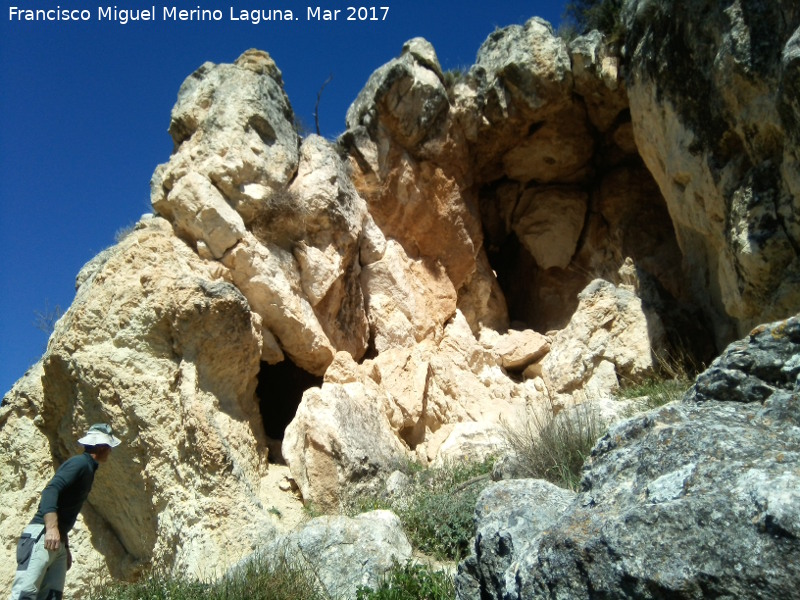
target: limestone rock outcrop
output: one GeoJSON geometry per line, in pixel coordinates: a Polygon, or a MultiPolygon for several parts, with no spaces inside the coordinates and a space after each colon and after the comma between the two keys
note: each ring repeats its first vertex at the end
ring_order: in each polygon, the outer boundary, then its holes
{"type": "Polygon", "coordinates": [[[614,285],[602,279],[594,281],[578,295],[579,305],[567,326],[554,335],[549,352],[542,361],[540,368],[543,380],[554,404],[566,405],[576,402],[592,401],[597,402],[610,397],[622,383],[641,381],[656,374],[658,358],[652,349],[665,347],[665,332],[659,316],[653,311],[644,307],[641,300],[630,287],[614,285]]]}
{"type": "MultiPolygon", "coordinates": [[[[799,13],[788,0],[766,5],[743,0],[723,9],[705,0],[660,3],[630,0],[625,8],[630,40],[623,54],[595,32],[567,43],[539,18],[492,32],[468,71],[444,72],[431,45],[419,37],[406,42],[397,58],[376,70],[346,115],[346,132],[337,140],[298,136],[280,72],[266,51],[248,50],[231,65],[204,64],[181,85],[169,125],[174,153],[153,175],[150,192],[154,215],[142,220],[128,237],[96,257],[78,274],[76,300],[55,328],[44,356],[4,398],[0,413],[0,532],[8,555],[53,468],[77,450],[75,440],[91,422],[109,421],[125,442],[99,475],[72,541],[83,560],[71,573],[69,594],[103,574],[132,579],[152,564],[193,576],[224,571],[244,554],[275,539],[281,526],[269,509],[271,461],[287,464],[292,479],[280,488],[318,506],[335,508],[345,495],[380,483],[403,460],[429,465],[496,454],[503,443],[500,427],[542,407],[603,400],[605,413],[619,411],[608,399],[621,381],[651,376],[662,353],[678,347],[704,361],[750,324],[800,310],[798,291],[798,122],[799,13]],[[713,32],[695,35],[702,11],[712,16],[713,32]],[[766,31],[775,31],[781,47],[764,43],[766,31]],[[677,64],[675,74],[658,62],[663,55],[677,64]],[[692,57],[678,53],[687,39],[692,57]]],[[[655,414],[665,427],[683,427],[703,407],[691,403],[655,414]]],[[[708,381],[708,389],[734,389],[738,375],[708,381]]],[[[735,430],[738,416],[726,405],[717,417],[735,430]]],[[[751,402],[744,407],[758,424],[767,420],[751,402]]],[[[2,563],[0,585],[10,581],[12,567],[2,563]]],[[[640,422],[642,437],[659,432],[640,422]]]]}
{"type": "MultiPolygon", "coordinates": [[[[259,369],[261,322],[239,290],[226,279],[223,266],[202,260],[176,236],[167,220],[155,217],[145,221],[101,260],[93,262],[82,272],[75,302],[59,321],[44,358],[5,398],[2,408],[3,471],[9,470],[3,484],[14,486],[4,498],[3,540],[10,554],[19,529],[35,512],[38,496],[56,466],[79,450],[76,440],[94,422],[108,422],[124,442],[97,474],[91,499],[71,540],[75,556],[81,556],[83,565],[71,579],[74,589],[84,589],[104,560],[114,577],[131,578],[152,562],[165,562],[187,572],[227,567],[227,549],[234,545],[254,549],[268,539],[272,525],[261,504],[261,481],[267,466],[265,437],[254,392],[259,369]]],[[[5,560],[3,582],[13,576],[13,565],[5,560]]]]}
{"type": "Polygon", "coordinates": [[[559,597],[672,598],[727,597],[762,599],[795,597],[800,576],[800,424],[800,315],[789,319],[759,327],[746,338],[731,345],[698,379],[685,398],[618,424],[599,440],[585,468],[580,492],[567,507],[540,524],[533,517],[543,512],[539,507],[562,502],[562,491],[549,494],[546,500],[522,499],[505,492],[508,500],[485,511],[480,502],[476,515],[479,533],[473,556],[460,566],[458,598],[530,599],[559,597]]]}
{"type": "Polygon", "coordinates": [[[724,2],[693,0],[689,2],[634,0],[626,3],[627,86],[636,145],[666,201],[691,282],[694,301],[705,309],[719,343],[743,335],[756,324],[790,315],[800,303],[800,189],[798,185],[798,106],[797,102],[799,10],[793,0],[724,2]]]}
{"type": "MultiPolygon", "coordinates": [[[[465,317],[459,312],[446,327],[440,343],[420,343],[410,351],[402,347],[384,351],[375,358],[357,364],[347,352],[339,352],[326,373],[322,386],[306,392],[294,418],[287,428],[282,450],[304,497],[321,506],[336,507],[345,488],[351,494],[361,486],[371,486],[377,475],[389,473],[405,460],[414,458],[423,464],[463,459],[467,453],[472,461],[496,453],[502,445],[501,419],[512,421],[524,412],[526,405],[544,401],[544,388],[531,380],[517,383],[510,379],[503,368],[501,353],[475,339],[465,317]]],[[[496,342],[500,347],[508,336],[499,336],[496,342]]]]}

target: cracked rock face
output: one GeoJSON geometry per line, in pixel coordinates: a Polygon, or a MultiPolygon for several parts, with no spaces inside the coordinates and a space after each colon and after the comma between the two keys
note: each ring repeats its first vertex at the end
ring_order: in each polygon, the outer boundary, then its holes
{"type": "Polygon", "coordinates": [[[74,589],[86,589],[103,563],[114,577],[131,578],[159,557],[167,557],[177,568],[191,572],[226,566],[226,548],[241,544],[254,549],[273,528],[260,506],[260,481],[266,467],[265,439],[254,393],[259,366],[260,322],[240,291],[221,276],[220,266],[202,260],[174,234],[169,223],[157,216],[144,222],[100,261],[87,266],[73,305],[58,324],[43,360],[7,396],[2,407],[3,481],[22,485],[2,503],[9,512],[3,522],[3,537],[10,542],[20,533],[13,531],[33,516],[39,493],[56,466],[80,450],[76,440],[91,423],[109,422],[124,443],[115,450],[113,459],[98,470],[90,502],[69,541],[83,564],[72,576],[74,589]],[[10,475],[25,468],[26,482],[10,475]],[[25,437],[11,435],[26,423],[25,437]],[[27,466],[28,459],[39,464],[35,469],[27,466]]]}
{"type": "Polygon", "coordinates": [[[756,324],[790,315],[800,302],[800,246],[798,173],[798,130],[796,84],[798,77],[798,32],[800,13],[794,1],[717,3],[709,0],[655,2],[639,0],[627,3],[628,92],[637,146],[666,200],[697,301],[714,320],[717,340],[724,342],[744,334],[756,324]]]}

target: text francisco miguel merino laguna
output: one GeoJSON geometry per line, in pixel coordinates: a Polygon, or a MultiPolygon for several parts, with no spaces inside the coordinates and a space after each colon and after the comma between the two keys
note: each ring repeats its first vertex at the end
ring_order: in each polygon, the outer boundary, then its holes
{"type": "Polygon", "coordinates": [[[184,9],[173,6],[152,7],[131,9],[114,6],[99,6],[96,10],[85,8],[63,8],[59,6],[48,9],[35,9],[10,6],[8,15],[9,21],[27,22],[32,21],[59,21],[63,22],[92,20],[116,22],[123,25],[133,22],[144,21],[223,21],[226,17],[230,21],[242,21],[254,24],[271,21],[298,21],[302,19],[309,21],[385,21],[389,12],[389,6],[345,6],[338,9],[329,10],[316,6],[308,6],[303,10],[279,9],[247,9],[230,6],[228,11],[217,9],[204,9],[199,6],[189,9],[184,9]]]}

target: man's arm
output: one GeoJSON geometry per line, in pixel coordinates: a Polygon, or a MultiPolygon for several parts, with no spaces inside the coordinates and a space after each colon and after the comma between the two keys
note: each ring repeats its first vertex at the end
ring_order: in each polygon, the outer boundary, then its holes
{"type": "Polygon", "coordinates": [[[59,549],[61,542],[61,538],[58,526],[58,520],[57,513],[53,512],[49,512],[44,515],[45,527],[45,548],[49,550],[55,550],[59,549]]]}
{"type": "Polygon", "coordinates": [[[45,548],[49,550],[57,550],[60,546],[62,541],[58,525],[58,517],[57,512],[60,492],[73,482],[80,471],[80,462],[73,460],[68,460],[59,469],[42,492],[39,507],[45,522],[45,548]]]}

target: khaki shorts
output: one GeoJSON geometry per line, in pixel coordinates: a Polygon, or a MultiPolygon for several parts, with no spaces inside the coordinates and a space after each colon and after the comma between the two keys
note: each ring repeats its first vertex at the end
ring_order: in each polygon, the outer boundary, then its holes
{"type": "Polygon", "coordinates": [[[44,546],[44,525],[29,525],[24,530],[17,546],[17,568],[11,593],[10,600],[58,600],[62,599],[67,567],[67,551],[63,544],[58,550],[47,550],[44,546]]]}

